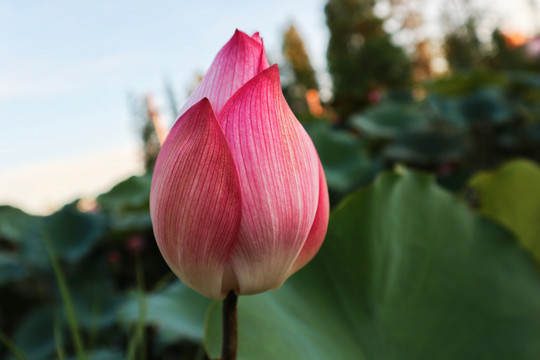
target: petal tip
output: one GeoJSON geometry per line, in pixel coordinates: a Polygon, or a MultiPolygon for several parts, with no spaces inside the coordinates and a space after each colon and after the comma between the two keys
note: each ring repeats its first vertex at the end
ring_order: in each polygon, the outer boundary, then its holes
{"type": "Polygon", "coordinates": [[[254,79],[258,78],[261,79],[266,79],[272,86],[281,91],[281,81],[280,77],[279,68],[277,64],[275,64],[270,66],[257,75],[254,79]]]}
{"type": "Polygon", "coordinates": [[[258,81],[255,79],[260,79],[265,78],[273,82],[278,82],[276,83],[280,84],[280,77],[279,68],[277,64],[274,64],[263,70],[252,79],[250,80],[253,81],[258,81]]]}
{"type": "Polygon", "coordinates": [[[210,101],[206,96],[189,108],[182,116],[184,116],[189,113],[193,113],[195,111],[204,111],[208,113],[212,113],[213,115],[213,109],[210,101]]]}
{"type": "Polygon", "coordinates": [[[262,46],[262,39],[259,33],[260,32],[256,32],[250,37],[260,43],[262,46]]]}
{"type": "Polygon", "coordinates": [[[232,37],[229,42],[235,41],[233,42],[248,41],[257,41],[244,32],[238,29],[235,29],[235,31],[232,37]]]}
{"type": "Polygon", "coordinates": [[[280,76],[278,64],[275,64],[270,66],[264,71],[267,71],[271,74],[268,76],[277,77],[279,80],[279,76],[280,76]]]}
{"type": "Polygon", "coordinates": [[[209,99],[207,98],[209,97],[204,97],[197,103],[199,104],[203,104],[211,107],[211,104],[209,99]]]}

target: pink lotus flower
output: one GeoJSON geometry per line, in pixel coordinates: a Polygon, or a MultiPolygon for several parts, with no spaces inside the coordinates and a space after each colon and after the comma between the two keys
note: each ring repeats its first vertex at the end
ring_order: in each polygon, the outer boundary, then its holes
{"type": "Polygon", "coordinates": [[[251,37],[237,30],[232,38],[217,55],[206,75],[187,101],[160,152],[154,171],[150,199],[150,209],[155,236],[160,250],[171,269],[184,283],[207,297],[222,299],[232,289],[239,295],[257,293],[280,287],[287,278],[313,258],[323,242],[328,223],[329,205],[326,181],[318,156],[311,140],[286,103],[281,90],[278,65],[269,66],[261,39],[257,33],[251,37]]]}

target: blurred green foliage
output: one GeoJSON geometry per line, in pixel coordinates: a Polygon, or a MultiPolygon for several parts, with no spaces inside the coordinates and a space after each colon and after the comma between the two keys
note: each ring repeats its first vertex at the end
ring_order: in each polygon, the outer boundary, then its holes
{"type": "Polygon", "coordinates": [[[481,44],[476,33],[476,19],[473,17],[469,17],[463,25],[446,34],[444,41],[444,48],[449,67],[453,70],[466,70],[477,67],[481,64],[482,60],[481,44]]]}
{"type": "MultiPolygon", "coordinates": [[[[421,358],[530,359],[540,352],[534,339],[540,319],[540,276],[537,248],[540,166],[530,161],[513,162],[493,173],[479,173],[468,185],[478,193],[474,196],[467,192],[464,201],[439,187],[433,177],[397,168],[396,172],[380,175],[373,184],[366,186],[379,170],[368,157],[362,141],[347,132],[330,130],[326,124],[315,124],[310,130],[325,167],[332,196],[356,187],[362,188],[348,196],[333,212],[327,239],[320,253],[312,263],[291,278],[280,290],[240,299],[240,359],[329,359],[338,354],[340,359],[394,359],[421,358]],[[344,151],[354,154],[346,163],[334,156],[344,151]],[[474,212],[476,208],[499,223],[493,222],[474,212]]],[[[220,332],[219,305],[199,295],[176,280],[165,265],[152,238],[150,225],[145,221],[118,231],[112,224],[114,218],[148,206],[138,195],[150,189],[146,177],[132,177],[99,198],[103,206],[88,212],[79,211],[74,203],[47,217],[31,216],[11,207],[0,207],[0,253],[2,310],[0,320],[1,329],[29,359],[56,359],[59,347],[70,358],[75,358],[64,309],[40,233],[32,230],[36,226],[46,229],[64,273],[87,354],[88,359],[124,359],[137,327],[141,325],[145,348],[137,347],[137,358],[162,359],[180,355],[186,359],[205,359],[205,352],[201,343],[206,332],[206,347],[212,357],[218,353],[220,332]],[[138,282],[135,276],[137,266],[144,270],[142,293],[137,294],[138,282]],[[25,244],[27,240],[35,251],[30,255],[25,244]]],[[[3,357],[14,358],[4,349],[3,357]]]]}
{"type": "Polygon", "coordinates": [[[478,208],[481,213],[502,223],[514,232],[523,246],[530,250],[540,264],[540,166],[528,160],[514,160],[491,172],[481,172],[477,174],[470,180],[469,185],[474,192],[478,208]]]}
{"type": "MultiPolygon", "coordinates": [[[[119,312],[131,303],[130,291],[136,286],[135,269],[137,261],[143,265],[147,289],[151,290],[162,281],[170,282],[169,270],[161,257],[153,239],[148,210],[148,197],[151,175],[139,177],[132,177],[114,187],[111,191],[99,197],[99,205],[90,211],[82,211],[78,209],[79,202],[72,203],[50,216],[32,216],[8,206],[0,207],[0,295],[1,301],[0,328],[30,360],[57,359],[58,341],[68,357],[75,356],[72,340],[68,330],[68,321],[56,277],[47,252],[43,235],[47,237],[52,252],[59,263],[67,286],[89,359],[125,359],[126,343],[136,322],[122,317],[119,312]],[[59,331],[52,331],[57,326],[59,331]]],[[[185,346],[188,352],[196,353],[198,348],[192,341],[185,346]]],[[[0,358],[12,359],[8,352],[0,345],[0,358]]],[[[160,350],[160,355],[169,351],[166,347],[160,350]]]]}
{"type": "Polygon", "coordinates": [[[126,232],[131,232],[136,229],[144,230],[151,227],[151,219],[148,211],[151,179],[151,173],[141,176],[133,176],[115,186],[107,193],[97,196],[97,202],[101,209],[109,215],[111,223],[110,225],[113,230],[120,235],[126,232]]]}
{"type": "Polygon", "coordinates": [[[366,145],[359,137],[349,132],[341,130],[334,130],[327,124],[323,122],[306,124],[307,131],[314,143],[324,168],[332,203],[335,204],[352,190],[367,183],[374,177],[378,170],[378,163],[369,158],[366,145]],[[345,152],[349,156],[342,156],[345,152]]]}
{"type": "Polygon", "coordinates": [[[383,28],[384,20],[379,18],[374,15],[375,0],[329,0],[325,6],[326,20],[330,33],[330,37],[327,50],[328,69],[332,78],[333,86],[333,100],[332,105],[338,114],[342,122],[346,121],[350,115],[362,109],[369,104],[369,91],[378,91],[392,87],[406,86],[410,84],[411,74],[411,61],[406,55],[403,49],[393,44],[390,36],[383,28]]]}

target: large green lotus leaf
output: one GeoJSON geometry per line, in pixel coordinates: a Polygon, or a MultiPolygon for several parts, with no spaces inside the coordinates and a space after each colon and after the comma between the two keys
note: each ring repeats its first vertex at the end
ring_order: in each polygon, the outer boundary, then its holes
{"type": "Polygon", "coordinates": [[[107,229],[107,219],[104,215],[79,212],[74,204],[69,204],[54,214],[44,217],[32,216],[12,207],[0,207],[0,237],[5,236],[7,240],[16,245],[17,257],[26,268],[33,269],[42,269],[49,268],[50,264],[43,237],[44,235],[50,243],[51,247],[57,256],[72,262],[76,261],[82,258],[91,250],[93,246],[105,233],[107,229]]]}
{"type": "MultiPolygon", "coordinates": [[[[211,300],[200,295],[183,284],[177,281],[164,289],[147,295],[146,300],[147,311],[145,319],[146,324],[156,327],[159,333],[160,339],[166,344],[170,344],[182,340],[190,340],[201,341],[203,336],[204,319],[208,307],[211,303],[211,300]]],[[[133,293],[118,309],[117,314],[119,322],[126,328],[135,324],[139,316],[139,306],[137,296],[133,293]]]]}
{"type": "MultiPolygon", "coordinates": [[[[303,359],[318,360],[397,360],[418,359],[457,360],[538,359],[540,352],[540,274],[529,254],[516,244],[515,239],[507,230],[476,214],[457,199],[436,185],[431,177],[412,173],[382,175],[373,185],[360,190],[345,200],[332,214],[327,238],[320,252],[310,264],[291,278],[280,290],[239,298],[239,360],[303,359]]],[[[205,338],[205,345],[212,358],[219,358],[221,336],[219,303],[215,303],[208,314],[205,338]]]]}
{"type": "MultiPolygon", "coordinates": [[[[46,236],[51,245],[52,249],[56,255],[72,262],[82,259],[92,248],[97,241],[104,236],[107,229],[107,219],[104,215],[98,214],[79,212],[74,205],[67,205],[59,211],[49,216],[42,218],[40,231],[39,232],[41,236],[46,236]]],[[[38,241],[44,242],[40,238],[38,241]]]]}
{"type": "Polygon", "coordinates": [[[142,176],[133,176],[121,182],[115,186],[108,192],[99,196],[97,200],[102,210],[110,216],[110,225],[113,231],[122,232],[130,232],[151,229],[151,221],[149,213],[149,198],[151,182],[151,174],[147,174],[142,176]]]}
{"type": "Polygon", "coordinates": [[[22,279],[28,275],[27,269],[23,267],[20,260],[15,255],[11,254],[0,253],[0,286],[6,283],[13,282],[22,279]]]}
{"type": "Polygon", "coordinates": [[[0,238],[12,243],[20,243],[24,238],[27,233],[29,228],[36,224],[39,218],[26,213],[19,209],[9,206],[0,206],[0,238]]]}
{"type": "Polygon", "coordinates": [[[42,240],[39,236],[39,229],[38,225],[41,218],[26,213],[19,209],[9,206],[0,206],[0,241],[4,241],[8,244],[6,252],[0,253],[0,285],[22,279],[29,275],[34,265],[39,264],[38,268],[48,266],[48,259],[42,240]]]}
{"type": "Polygon", "coordinates": [[[428,131],[405,132],[396,137],[384,150],[384,156],[388,159],[394,162],[404,162],[408,164],[413,164],[421,166],[431,166],[447,162],[457,161],[463,157],[465,152],[462,135],[455,133],[449,133],[437,130],[426,130],[428,131]]]}
{"type": "Polygon", "coordinates": [[[475,92],[462,98],[460,102],[460,110],[469,123],[489,123],[494,125],[498,124],[502,124],[511,120],[514,111],[508,102],[505,98],[505,94],[501,88],[487,88],[475,92]]]}
{"type": "Polygon", "coordinates": [[[152,228],[151,218],[148,209],[145,210],[124,212],[120,213],[116,213],[111,215],[111,220],[110,224],[113,231],[125,233],[129,233],[146,231],[152,228]]]}
{"type": "Polygon", "coordinates": [[[540,167],[534,162],[527,160],[514,160],[504,165],[492,172],[483,172],[476,175],[470,182],[470,186],[476,190],[478,203],[480,212],[504,224],[518,236],[520,243],[531,251],[540,263],[540,167]]]}
{"type": "Polygon", "coordinates": [[[460,100],[453,98],[443,97],[436,94],[434,94],[427,96],[423,103],[426,111],[432,119],[457,128],[465,128],[468,124],[466,119],[460,109],[460,100]]]}
{"type": "MultiPolygon", "coordinates": [[[[55,316],[55,311],[53,306],[46,306],[36,309],[27,314],[19,326],[16,330],[12,339],[17,348],[21,350],[28,359],[35,360],[43,360],[50,359],[55,350],[54,326],[55,316]]],[[[12,354],[8,356],[8,360],[16,359],[14,355],[12,354]]],[[[59,319],[61,315],[57,312],[59,319]]]]}
{"type": "Polygon", "coordinates": [[[359,138],[348,132],[332,129],[328,124],[322,123],[316,123],[305,127],[311,137],[318,152],[322,163],[330,190],[344,193],[364,182],[371,176],[371,163],[368,157],[364,144],[359,138]]]}
{"type": "Polygon", "coordinates": [[[370,137],[386,139],[393,138],[401,132],[424,128],[428,125],[428,121],[416,104],[412,103],[390,102],[384,102],[370,108],[363,113],[352,117],[351,124],[359,129],[370,137]]]}
{"type": "Polygon", "coordinates": [[[97,200],[100,206],[105,210],[115,212],[129,210],[147,209],[148,207],[151,179],[151,174],[140,176],[133,176],[123,181],[116,185],[108,192],[98,196],[97,200]]]}
{"type": "MultiPolygon", "coordinates": [[[[86,354],[88,360],[125,360],[126,356],[124,353],[117,349],[116,350],[110,349],[96,349],[86,354]]],[[[69,358],[69,360],[80,360],[75,356],[69,358]]]]}

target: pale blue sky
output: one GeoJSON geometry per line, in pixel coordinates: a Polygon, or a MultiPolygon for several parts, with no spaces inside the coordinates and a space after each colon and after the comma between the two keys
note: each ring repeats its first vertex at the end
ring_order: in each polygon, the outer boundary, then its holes
{"type": "MultiPolygon", "coordinates": [[[[0,1],[0,171],[28,164],[125,145],[138,141],[138,135],[128,109],[127,94],[131,92],[138,94],[152,93],[164,100],[164,79],[169,79],[176,91],[177,100],[182,103],[196,74],[204,72],[217,52],[233,34],[236,28],[251,33],[258,31],[263,35],[270,58],[279,56],[283,31],[293,20],[305,39],[316,66],[324,70],[324,55],[327,38],[323,8],[325,0],[300,0],[172,1],[0,1]]],[[[163,111],[169,110],[163,100],[163,111]]]]}
{"type": "MultiPolygon", "coordinates": [[[[323,8],[327,0],[248,0],[208,1],[200,0],[154,1],[128,0],[16,1],[0,0],[0,171],[69,156],[73,157],[109,148],[126,146],[138,141],[138,134],[128,108],[127,96],[130,92],[141,95],[152,93],[160,100],[164,111],[169,110],[164,99],[164,80],[169,78],[175,90],[178,102],[183,103],[197,73],[204,73],[216,53],[232,35],[236,28],[251,33],[259,31],[264,39],[271,62],[279,58],[283,31],[293,21],[305,41],[315,67],[320,73],[325,71],[325,50],[328,38],[323,8]]],[[[529,0],[477,0],[489,9],[499,9],[493,20],[509,19],[510,25],[530,23],[526,5],[529,0]]],[[[440,0],[424,0],[436,15],[440,0]]]]}

